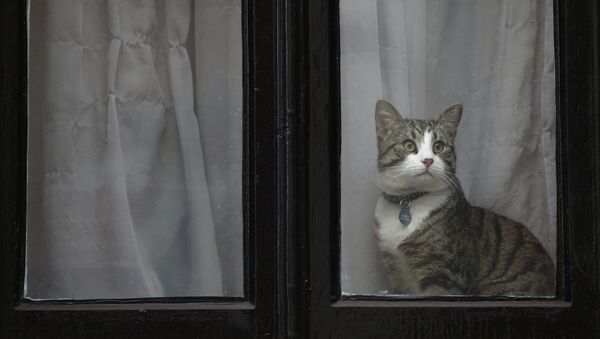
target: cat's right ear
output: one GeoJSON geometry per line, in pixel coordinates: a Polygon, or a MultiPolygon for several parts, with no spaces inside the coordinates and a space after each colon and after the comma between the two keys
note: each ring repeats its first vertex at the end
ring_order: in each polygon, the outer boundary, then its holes
{"type": "Polygon", "coordinates": [[[393,105],[388,102],[384,100],[379,100],[376,105],[375,112],[375,117],[377,137],[380,138],[384,138],[393,130],[398,128],[402,123],[403,119],[399,112],[395,109],[393,105]]]}

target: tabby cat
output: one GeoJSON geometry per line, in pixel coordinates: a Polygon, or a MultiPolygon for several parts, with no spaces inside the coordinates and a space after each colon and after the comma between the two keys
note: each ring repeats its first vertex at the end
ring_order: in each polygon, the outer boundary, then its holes
{"type": "Polygon", "coordinates": [[[388,273],[388,278],[395,293],[414,295],[526,296],[553,296],[555,291],[554,264],[538,240],[522,224],[482,208],[471,206],[465,197],[455,173],[456,161],[454,142],[462,113],[462,105],[453,105],[434,120],[404,119],[390,103],[382,100],[377,103],[375,116],[378,147],[378,174],[376,182],[383,192],[376,205],[374,229],[384,265],[388,273]]]}

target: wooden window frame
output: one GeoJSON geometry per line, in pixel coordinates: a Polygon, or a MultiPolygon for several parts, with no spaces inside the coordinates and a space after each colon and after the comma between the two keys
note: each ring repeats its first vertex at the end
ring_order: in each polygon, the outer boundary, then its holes
{"type": "Polygon", "coordinates": [[[0,209],[0,257],[0,338],[24,337],[65,338],[85,337],[138,338],[161,337],[217,337],[222,338],[269,337],[277,334],[280,315],[277,294],[272,292],[280,289],[278,279],[279,249],[276,245],[280,227],[279,202],[279,146],[277,133],[281,119],[278,114],[276,96],[278,88],[276,78],[279,61],[276,48],[277,30],[276,1],[242,0],[244,108],[244,194],[244,298],[205,297],[67,301],[31,301],[23,297],[25,254],[28,88],[28,1],[11,1],[0,3],[0,76],[2,80],[0,87],[0,188],[0,198],[3,203],[0,209]]]}
{"type": "Polygon", "coordinates": [[[307,89],[303,103],[305,133],[300,136],[300,143],[305,145],[301,163],[308,164],[296,174],[305,189],[299,193],[305,207],[302,213],[307,228],[300,238],[305,239],[303,271],[307,287],[301,297],[308,310],[304,316],[304,335],[325,338],[386,338],[400,336],[420,338],[431,337],[445,338],[566,337],[585,337],[600,336],[599,224],[600,160],[599,72],[599,4],[595,1],[572,1],[554,0],[557,80],[557,102],[558,222],[557,297],[551,300],[507,300],[483,298],[465,298],[439,297],[411,300],[386,297],[343,297],[340,292],[340,90],[339,1],[308,0],[305,8],[304,25],[305,63],[299,66],[304,75],[303,87],[307,89]]]}
{"type": "Polygon", "coordinates": [[[27,128],[27,1],[8,1],[0,3],[0,268],[0,337],[90,337],[133,338],[164,337],[227,337],[369,338],[402,336],[424,338],[580,337],[600,336],[600,211],[599,23],[600,5],[594,0],[571,1],[555,0],[558,132],[559,219],[559,296],[553,301],[528,300],[514,301],[444,298],[415,301],[374,298],[341,299],[339,283],[340,235],[339,213],[340,139],[339,0],[243,0],[245,168],[245,298],[175,298],[70,302],[31,302],[23,299],[27,128]]]}

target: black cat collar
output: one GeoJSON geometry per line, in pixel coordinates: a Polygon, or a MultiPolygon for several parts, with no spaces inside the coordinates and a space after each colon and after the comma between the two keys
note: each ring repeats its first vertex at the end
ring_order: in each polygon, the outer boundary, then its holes
{"type": "Polygon", "coordinates": [[[390,195],[384,192],[383,191],[383,196],[385,200],[391,203],[400,205],[400,209],[399,218],[400,222],[405,226],[409,225],[412,219],[410,211],[410,207],[413,201],[427,194],[427,192],[416,192],[405,195],[390,195]]]}

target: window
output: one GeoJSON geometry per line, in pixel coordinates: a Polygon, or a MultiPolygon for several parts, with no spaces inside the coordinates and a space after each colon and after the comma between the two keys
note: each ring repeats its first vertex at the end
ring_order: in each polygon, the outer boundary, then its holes
{"type": "Polygon", "coordinates": [[[547,297],[555,294],[556,232],[556,135],[555,58],[552,1],[496,1],[475,4],[469,1],[435,2],[385,1],[373,2],[342,0],[340,4],[341,150],[341,287],[344,294],[467,295],[488,295],[522,297],[547,297]],[[425,211],[439,208],[439,216],[425,211]],[[413,219],[400,222],[399,215],[413,219]],[[481,221],[469,216],[481,214],[481,221]],[[400,266],[410,271],[400,274],[400,266]],[[432,217],[420,221],[425,213],[432,217]]]}
{"type": "MultiPolygon", "coordinates": [[[[344,134],[344,100],[355,100],[360,83],[340,84],[340,73],[344,74],[343,55],[340,51],[348,41],[340,41],[340,20],[345,20],[337,3],[320,7],[315,0],[308,15],[311,26],[308,32],[310,88],[307,95],[309,136],[306,140],[310,167],[305,174],[308,210],[306,217],[310,258],[306,268],[310,293],[305,296],[310,306],[311,331],[325,337],[383,337],[398,336],[431,337],[435,336],[465,338],[481,336],[505,337],[515,333],[544,337],[589,335],[596,332],[589,325],[597,320],[583,316],[575,323],[567,320],[569,314],[579,314],[589,302],[589,296],[597,293],[585,288],[589,274],[596,276],[595,267],[585,265],[596,261],[582,252],[584,246],[590,252],[596,245],[588,239],[595,237],[595,216],[590,211],[597,202],[596,198],[586,199],[572,189],[577,187],[587,191],[590,184],[584,182],[592,177],[597,178],[596,170],[588,167],[588,155],[597,151],[573,151],[574,144],[598,145],[598,130],[595,116],[597,109],[597,90],[585,89],[597,83],[597,60],[593,57],[578,60],[575,54],[598,35],[584,29],[572,29],[572,19],[591,20],[598,15],[598,7],[576,6],[559,1],[554,2],[556,36],[557,114],[557,187],[558,191],[557,254],[557,280],[556,297],[548,299],[525,298],[520,300],[508,300],[504,297],[484,298],[473,296],[458,298],[446,295],[423,296],[419,298],[400,298],[381,293],[352,295],[342,293],[344,267],[339,267],[345,251],[358,251],[351,247],[344,248],[344,225],[340,223],[340,213],[344,208],[365,209],[358,202],[342,207],[346,187],[340,186],[340,168],[343,181],[344,172],[344,140],[360,138],[357,134],[344,134]],[[340,89],[345,86],[357,86],[346,99],[340,89]],[[584,223],[588,228],[573,228],[584,223]],[[576,102],[587,103],[578,108],[576,102]],[[577,268],[577,261],[586,267],[577,268]]],[[[363,103],[374,122],[376,96],[370,103],[363,103]]],[[[377,44],[379,39],[365,36],[351,41],[377,44]]],[[[358,23],[368,19],[361,12],[356,14],[358,23]]],[[[367,82],[369,73],[354,78],[367,82]]],[[[360,6],[375,6],[375,2],[361,3],[360,6]]],[[[394,15],[385,11],[381,16],[394,15]]],[[[348,40],[359,34],[359,29],[348,40]]]]}
{"type": "MultiPolygon", "coordinates": [[[[1,4],[1,54],[0,177],[2,184],[0,247],[2,264],[0,333],[2,337],[214,337],[218,338],[271,337],[324,337],[373,338],[394,336],[468,338],[520,335],[546,337],[592,337],[598,333],[599,285],[597,228],[600,134],[598,115],[598,7],[597,3],[555,1],[552,8],[556,53],[556,216],[556,295],[548,298],[521,298],[435,295],[410,298],[380,293],[344,293],[341,260],[350,249],[344,249],[343,207],[344,142],[352,137],[343,130],[344,107],[343,38],[344,6],[348,3],[311,0],[301,2],[241,0],[239,12],[241,72],[240,101],[241,188],[242,224],[242,276],[240,293],[184,293],[77,295],[67,293],[67,301],[55,295],[30,299],[25,291],[27,246],[25,233],[36,214],[31,208],[32,187],[27,180],[35,145],[30,128],[37,103],[28,101],[43,84],[30,81],[42,75],[43,65],[28,65],[35,57],[35,34],[51,34],[34,26],[35,4],[8,2],[1,4]]],[[[210,43],[216,35],[195,35],[188,49],[193,88],[208,96],[222,83],[202,83],[197,72],[218,72],[211,62],[222,57],[219,43],[210,43]],[[196,57],[204,55],[208,64],[200,68],[196,57]],[[203,44],[210,45],[198,55],[191,52],[203,44]]],[[[143,6],[222,5],[219,1],[118,1],[119,7],[134,4],[143,6]]],[[[225,24],[213,13],[203,16],[204,23],[225,24]]],[[[113,1],[86,1],[73,4],[90,6],[113,1]]],[[[219,249],[227,255],[236,255],[234,246],[219,249]]],[[[155,18],[162,24],[170,21],[161,13],[155,18]]],[[[193,106],[195,110],[217,110],[221,108],[193,106]]],[[[95,23],[91,20],[80,21],[82,27],[95,23]]],[[[145,11],[131,11],[140,19],[145,11]]],[[[183,11],[184,15],[196,16],[196,11],[183,11]]],[[[364,130],[374,135],[373,124],[364,130]]],[[[71,8],[57,12],[57,19],[71,8]]],[[[388,98],[397,107],[401,101],[388,98]]],[[[67,58],[55,56],[59,64],[67,58]]],[[[166,80],[183,81],[185,76],[166,80]]],[[[378,1],[377,5],[397,3],[378,1]]],[[[102,35],[100,29],[89,33],[102,35]]],[[[232,60],[218,60],[223,65],[232,60]]],[[[108,93],[106,85],[99,92],[108,93]]]]}
{"type": "MultiPolygon", "coordinates": [[[[6,192],[14,203],[3,216],[5,222],[18,226],[1,237],[8,242],[5,269],[10,273],[2,282],[4,294],[2,305],[9,312],[2,320],[2,337],[43,336],[76,337],[93,332],[96,325],[79,327],[64,326],[50,318],[60,313],[74,315],[69,321],[92,324],[112,319],[105,333],[130,336],[188,336],[197,334],[242,337],[255,333],[274,333],[277,310],[274,297],[276,256],[277,212],[270,197],[276,194],[276,116],[273,80],[276,65],[273,6],[266,3],[195,1],[73,1],[44,1],[32,3],[29,9],[25,3],[2,5],[3,20],[12,21],[15,35],[3,35],[1,42],[13,52],[3,55],[11,67],[2,70],[25,95],[6,105],[16,108],[5,123],[14,134],[2,143],[20,150],[12,168],[6,192]],[[45,91],[61,91],[62,99],[86,99],[98,104],[98,111],[90,119],[107,117],[113,100],[121,121],[95,124],[88,120],[68,122],[79,126],[82,138],[73,146],[67,139],[51,141],[69,150],[96,141],[90,136],[107,132],[106,143],[115,142],[116,135],[127,138],[121,145],[140,148],[116,160],[142,165],[149,149],[166,157],[158,166],[114,166],[118,170],[162,169],[169,174],[163,186],[148,186],[162,192],[135,192],[135,180],[151,180],[143,175],[114,175],[112,179],[131,179],[127,197],[131,203],[141,203],[130,194],[153,196],[162,203],[139,209],[136,217],[143,219],[163,208],[166,214],[182,212],[178,203],[191,203],[184,213],[212,212],[217,219],[219,206],[207,205],[202,197],[202,174],[239,178],[226,181],[226,193],[206,182],[210,196],[239,206],[230,208],[231,234],[220,234],[231,242],[211,243],[220,256],[222,286],[194,281],[183,267],[199,259],[198,252],[207,250],[196,244],[200,237],[169,232],[181,241],[189,241],[188,246],[172,246],[170,255],[160,257],[155,251],[168,251],[164,246],[146,247],[146,265],[157,258],[166,272],[154,272],[154,290],[135,289],[135,278],[118,271],[119,264],[128,264],[117,251],[105,251],[112,276],[86,271],[80,264],[91,258],[73,257],[73,252],[65,254],[71,276],[50,286],[25,284],[26,279],[48,278],[47,272],[26,271],[26,248],[30,260],[51,260],[44,250],[50,237],[45,233],[38,243],[25,243],[26,232],[40,226],[36,221],[35,205],[26,205],[36,198],[34,185],[27,186],[27,168],[36,169],[35,162],[28,162],[27,150],[34,156],[39,144],[35,139],[45,133],[28,133],[29,123],[36,127],[35,111],[47,99],[45,91]],[[235,148],[222,150],[212,166],[193,166],[185,170],[176,149],[187,147],[191,162],[198,161],[197,133],[194,129],[194,112],[214,112],[222,115],[212,115],[202,128],[230,123],[231,132],[210,138],[201,150],[205,159],[224,143],[235,148]],[[167,116],[162,136],[149,122],[142,128],[112,134],[116,128],[129,128],[128,114],[135,111],[160,124],[162,109],[183,110],[182,122],[167,116]],[[51,78],[58,86],[25,81],[45,76],[46,64],[28,64],[28,54],[33,62],[41,60],[58,66],[47,69],[60,71],[51,78]],[[150,143],[159,141],[167,148],[170,139],[172,150],[136,145],[135,139],[150,143]],[[141,319],[146,325],[134,326],[142,309],[158,316],[141,319]],[[50,56],[35,54],[45,52],[47,42],[55,48],[50,56]],[[181,198],[180,192],[198,194],[192,203],[189,196],[181,198]],[[31,42],[27,41],[28,17],[31,21],[31,42]],[[53,22],[36,26],[40,16],[53,22]],[[172,276],[170,269],[179,270],[180,278],[172,276]],[[200,77],[213,79],[210,83],[198,81],[200,77]],[[215,67],[215,59],[228,59],[215,67]],[[184,190],[180,174],[186,175],[184,190]],[[183,43],[187,28],[189,32],[187,43],[183,43]],[[212,98],[221,87],[221,97],[212,98]],[[192,289],[176,287],[181,282],[192,289]],[[175,315],[181,321],[169,322],[175,315]],[[231,121],[216,121],[231,116],[231,121]],[[193,48],[204,49],[199,55],[193,48]],[[224,166],[221,160],[232,160],[224,166]],[[89,39],[80,39],[83,32],[89,39]]],[[[101,201],[120,209],[125,205],[123,200],[107,197],[101,201]]],[[[149,241],[167,243],[169,234],[147,235],[149,241]]],[[[122,241],[119,251],[129,251],[127,238],[113,237],[113,241],[122,241]]],[[[188,215],[181,219],[199,218],[200,224],[207,220],[205,215],[188,215]]],[[[90,171],[100,171],[102,167],[83,162],[90,171]]],[[[60,128],[60,120],[39,128],[60,128]]],[[[56,152],[55,157],[72,157],[70,152],[56,152]]],[[[69,216],[87,213],[90,209],[70,212],[69,216]]],[[[211,273],[199,278],[211,280],[219,276],[211,273]]],[[[60,246],[80,246],[63,241],[60,246]]],[[[215,263],[213,258],[204,262],[209,266],[215,263]]],[[[112,222],[106,222],[106,227],[117,226],[112,222]]],[[[170,226],[155,219],[157,225],[170,226]]],[[[61,208],[48,210],[65,213],[61,208]]],[[[114,214],[115,208],[104,206],[114,214]]],[[[116,227],[121,232],[127,227],[116,227]]]]}
{"type": "Polygon", "coordinates": [[[164,2],[72,1],[54,1],[31,2],[28,168],[27,245],[25,297],[35,299],[102,299],[187,296],[243,296],[242,195],[242,57],[241,1],[214,3],[203,1],[164,2]]]}

